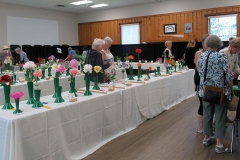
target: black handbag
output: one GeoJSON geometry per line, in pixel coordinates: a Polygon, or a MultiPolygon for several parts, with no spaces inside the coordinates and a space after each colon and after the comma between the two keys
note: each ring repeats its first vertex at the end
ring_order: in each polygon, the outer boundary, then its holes
{"type": "MultiPolygon", "coordinates": [[[[224,87],[210,86],[212,85],[204,85],[203,95],[203,99],[204,101],[216,104],[222,104],[224,96],[224,87]]],[[[204,84],[206,80],[207,69],[208,65],[208,61],[209,57],[212,52],[210,52],[207,58],[205,67],[204,80],[204,84]]],[[[225,87],[225,78],[224,79],[224,85],[225,87]]],[[[225,73],[224,76],[225,77],[225,73]]]]}

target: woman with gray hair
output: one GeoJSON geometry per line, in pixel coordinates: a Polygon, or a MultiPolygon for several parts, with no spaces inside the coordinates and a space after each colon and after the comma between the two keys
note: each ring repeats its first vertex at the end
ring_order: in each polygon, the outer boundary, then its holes
{"type": "Polygon", "coordinates": [[[208,146],[216,142],[215,151],[217,153],[225,153],[230,152],[230,149],[224,146],[222,142],[223,138],[225,138],[225,125],[228,105],[232,98],[233,92],[232,84],[233,76],[229,71],[228,66],[228,60],[226,55],[217,51],[218,48],[222,46],[222,43],[219,37],[215,35],[209,35],[203,43],[209,48],[205,52],[200,55],[198,62],[198,66],[200,79],[199,92],[199,97],[203,97],[204,84],[205,85],[215,86],[219,87],[224,88],[225,91],[223,101],[221,104],[214,104],[203,100],[203,132],[205,136],[203,142],[203,146],[208,146]],[[212,125],[213,117],[213,111],[215,114],[216,123],[215,132],[215,136],[216,140],[210,136],[213,136],[213,129],[212,125]],[[208,62],[206,72],[206,80],[204,83],[205,70],[207,61],[208,62]],[[215,110],[212,109],[213,105],[215,105],[215,110]]]}
{"type": "MultiPolygon", "coordinates": [[[[101,51],[102,55],[103,63],[106,64],[110,62],[114,62],[114,57],[110,51],[109,48],[110,48],[112,43],[113,43],[113,40],[109,37],[108,36],[104,38],[104,40],[105,44],[102,50],[101,51]]],[[[110,73],[112,69],[116,68],[113,66],[115,65],[111,65],[109,68],[105,69],[106,74],[107,73],[110,73]]]]}
{"type": "Polygon", "coordinates": [[[26,53],[25,52],[21,50],[22,49],[18,47],[18,48],[15,49],[15,51],[20,57],[19,63],[25,63],[29,61],[29,60],[26,53]]]}
{"type": "MultiPolygon", "coordinates": [[[[100,52],[105,44],[104,40],[100,39],[95,39],[92,44],[92,48],[89,51],[86,58],[85,64],[91,64],[94,68],[94,66],[98,66],[102,67],[103,70],[105,70],[105,69],[110,67],[113,63],[114,62],[109,62],[105,64],[103,64],[102,58],[102,54],[100,52]]],[[[104,81],[104,75],[103,73],[99,73],[97,74],[98,76],[98,82],[103,83],[104,81]]],[[[91,81],[93,81],[93,77],[97,76],[95,71],[93,71],[90,78],[91,78],[91,81]]]]}

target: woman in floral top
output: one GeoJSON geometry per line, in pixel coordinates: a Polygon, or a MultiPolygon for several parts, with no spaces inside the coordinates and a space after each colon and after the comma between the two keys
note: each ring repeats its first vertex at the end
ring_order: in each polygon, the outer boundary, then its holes
{"type": "MultiPolygon", "coordinates": [[[[219,37],[215,35],[210,35],[203,43],[209,48],[205,52],[200,55],[198,62],[198,66],[200,79],[199,92],[199,96],[203,98],[203,89],[205,84],[214,86],[223,87],[225,88],[225,96],[222,104],[215,104],[215,115],[216,123],[215,132],[216,142],[215,151],[218,153],[230,152],[229,148],[223,146],[222,139],[225,138],[225,127],[227,111],[227,107],[232,98],[233,92],[232,84],[233,76],[228,70],[228,60],[226,55],[222,53],[217,52],[217,49],[223,45],[219,37]],[[208,64],[206,77],[206,81],[204,83],[204,75],[207,56],[210,54],[208,64]]],[[[213,137],[212,118],[213,112],[212,108],[213,104],[203,101],[203,120],[204,134],[205,136],[203,141],[203,145],[208,146],[215,143],[215,139],[211,138],[212,135],[213,137]]]]}

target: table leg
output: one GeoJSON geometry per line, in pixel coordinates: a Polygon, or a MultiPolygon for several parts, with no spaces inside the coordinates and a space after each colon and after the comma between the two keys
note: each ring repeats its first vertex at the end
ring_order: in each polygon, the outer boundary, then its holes
{"type": "Polygon", "coordinates": [[[231,142],[231,153],[233,153],[233,146],[234,134],[235,126],[235,122],[234,120],[232,128],[232,132],[231,135],[232,133],[231,142]]]}
{"type": "Polygon", "coordinates": [[[240,97],[238,100],[238,104],[236,114],[236,137],[238,137],[238,122],[240,118],[240,97]]]}

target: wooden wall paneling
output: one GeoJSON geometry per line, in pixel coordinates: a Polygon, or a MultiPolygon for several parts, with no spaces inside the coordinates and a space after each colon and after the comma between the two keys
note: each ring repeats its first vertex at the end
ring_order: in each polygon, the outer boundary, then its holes
{"type": "Polygon", "coordinates": [[[197,12],[197,37],[202,37],[202,31],[201,33],[202,27],[202,19],[201,21],[202,17],[201,16],[201,12],[197,12]]]}
{"type": "Polygon", "coordinates": [[[208,17],[206,17],[204,16],[208,13],[206,11],[202,11],[202,16],[201,14],[202,20],[202,36],[199,36],[198,35],[197,41],[201,42],[203,34],[204,35],[208,33],[208,17]]]}
{"type": "Polygon", "coordinates": [[[232,7],[228,7],[226,12],[232,12],[233,10],[233,8],[232,7]]]}
{"type": "MultiPolygon", "coordinates": [[[[184,16],[184,23],[182,24],[184,29],[180,34],[184,34],[185,32],[185,23],[189,23],[189,13],[185,13],[184,16]]],[[[188,36],[190,35],[189,34],[185,34],[185,36],[184,36],[187,41],[192,38],[188,36]]]]}
{"type": "Polygon", "coordinates": [[[237,37],[240,37],[240,12],[237,17],[237,37]]]}

